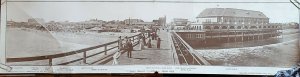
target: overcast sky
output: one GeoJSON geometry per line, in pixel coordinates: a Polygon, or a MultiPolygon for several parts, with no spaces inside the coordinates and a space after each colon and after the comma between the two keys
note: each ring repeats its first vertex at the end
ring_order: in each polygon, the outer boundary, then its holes
{"type": "MultiPolygon", "coordinates": [[[[187,3],[165,2],[8,2],[7,4],[8,20],[21,21],[27,21],[28,18],[42,18],[48,21],[67,21],[65,20],[72,21],[83,21],[95,18],[106,21],[111,20],[123,20],[127,18],[135,18],[142,19],[145,21],[151,21],[160,17],[166,16],[169,23],[172,18],[186,18],[191,21],[195,20],[195,17],[202,11],[206,8],[235,8],[242,9],[259,11],[263,12],[266,16],[270,18],[270,22],[276,23],[289,22],[298,22],[298,10],[287,0],[189,0],[191,1],[181,0],[188,2],[196,2],[194,3],[187,3]],[[263,3],[221,3],[225,2],[256,2],[265,2],[263,3]],[[219,2],[223,1],[220,3],[200,3],[202,2],[219,2]],[[267,2],[284,2],[282,3],[265,3],[267,2]]],[[[166,1],[175,1],[173,0],[163,0],[166,1]]],[[[33,1],[39,1],[37,0],[30,0],[33,1]]],[[[69,0],[74,1],[76,0],[69,0]]],[[[25,1],[21,0],[19,1],[25,1]]]]}

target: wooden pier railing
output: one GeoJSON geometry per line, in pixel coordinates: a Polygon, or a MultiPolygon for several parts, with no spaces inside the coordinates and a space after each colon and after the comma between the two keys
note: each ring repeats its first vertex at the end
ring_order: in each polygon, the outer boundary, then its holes
{"type": "Polygon", "coordinates": [[[175,47],[180,52],[179,55],[180,53],[182,58],[180,59],[184,61],[181,61],[181,64],[187,64],[187,65],[191,64],[208,65],[212,65],[200,55],[186,42],[175,32],[171,32],[173,37],[173,39],[175,46],[175,47]],[[196,60],[196,64],[195,62],[196,60]]]}
{"type": "MultiPolygon", "coordinates": [[[[35,61],[44,60],[48,60],[49,65],[68,65],[68,64],[80,61],[83,61],[83,63],[88,64],[94,64],[98,62],[104,60],[108,60],[104,58],[108,58],[112,56],[114,54],[107,54],[107,52],[114,49],[118,49],[119,45],[118,44],[119,40],[116,40],[111,42],[99,45],[90,47],[77,50],[73,51],[70,51],[65,53],[61,53],[49,55],[38,56],[28,57],[11,58],[7,58],[7,62],[18,62],[35,61]],[[77,59],[65,62],[64,62],[57,64],[53,64],[53,59],[65,57],[74,55],[76,54],[81,54],[84,56],[81,58],[77,59]],[[101,54],[103,54],[104,52],[105,57],[90,63],[87,63],[87,59],[94,56],[101,54]],[[89,55],[86,54],[91,50],[97,49],[103,47],[104,47],[103,51],[102,51],[89,55]],[[115,45],[114,47],[108,48],[109,45],[115,45]]],[[[139,36],[143,33],[139,33],[139,34],[129,37],[132,41],[135,47],[139,42],[139,36]]],[[[122,50],[116,50],[119,51],[124,51],[122,50]]]]}

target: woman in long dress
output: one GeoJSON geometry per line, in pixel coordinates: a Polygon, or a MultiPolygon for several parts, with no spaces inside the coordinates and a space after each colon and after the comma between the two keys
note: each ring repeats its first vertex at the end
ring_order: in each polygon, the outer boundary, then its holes
{"type": "Polygon", "coordinates": [[[143,50],[144,48],[144,44],[142,39],[143,37],[144,36],[140,35],[139,40],[139,47],[140,45],[139,50],[143,50]]]}

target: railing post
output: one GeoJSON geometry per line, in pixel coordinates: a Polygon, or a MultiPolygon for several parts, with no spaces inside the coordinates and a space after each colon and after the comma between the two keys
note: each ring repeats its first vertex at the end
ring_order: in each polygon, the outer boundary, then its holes
{"type": "Polygon", "coordinates": [[[138,39],[137,40],[138,44],[140,44],[142,37],[141,39],[141,35],[138,35],[137,37],[138,39]]]}
{"type": "Polygon", "coordinates": [[[83,54],[83,63],[87,64],[85,63],[87,63],[86,60],[86,51],[84,51],[83,54]]]}
{"type": "Polygon", "coordinates": [[[120,44],[121,43],[119,39],[118,41],[118,49],[121,49],[120,44]]]}
{"type": "Polygon", "coordinates": [[[52,58],[49,58],[49,65],[52,66],[52,58]]]}
{"type": "MultiPolygon", "coordinates": [[[[193,57],[193,64],[195,64],[195,57],[193,57]]],[[[192,53],[191,55],[193,55],[192,53]]]]}
{"type": "Polygon", "coordinates": [[[104,48],[105,54],[106,56],[107,54],[107,46],[106,44],[104,48]]]}

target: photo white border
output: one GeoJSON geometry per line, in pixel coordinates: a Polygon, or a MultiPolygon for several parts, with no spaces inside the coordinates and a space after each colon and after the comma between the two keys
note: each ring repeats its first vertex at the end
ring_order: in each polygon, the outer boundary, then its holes
{"type": "MultiPolygon", "coordinates": [[[[116,74],[123,73],[153,73],[156,71],[160,73],[161,74],[217,74],[238,75],[275,75],[278,71],[283,70],[287,70],[293,68],[269,67],[251,67],[231,66],[209,66],[189,65],[101,65],[97,66],[93,65],[94,66],[43,66],[11,66],[13,70],[9,71],[3,70],[0,69],[0,74],[4,74],[4,73],[8,74],[21,73],[87,73],[91,74],[106,73],[116,74]]],[[[2,64],[6,64],[5,49],[5,43],[6,23],[6,6],[5,6],[1,5],[1,36],[0,43],[1,41],[0,48],[0,60],[2,64]]],[[[17,1],[19,0],[14,0],[17,1]]],[[[78,0],[73,0],[76,1],[78,0]]],[[[6,5],[6,1],[5,4],[6,5]]]]}
{"type": "Polygon", "coordinates": [[[2,69],[0,69],[0,72],[7,71],[6,66],[5,68],[6,60],[5,45],[5,37],[6,27],[7,15],[6,17],[7,9],[7,4],[6,0],[1,0],[1,23],[0,30],[1,28],[0,39],[0,64],[2,69]]]}
{"type": "Polygon", "coordinates": [[[3,73],[13,74],[16,73],[47,73],[68,74],[76,73],[91,74],[106,74],[104,73],[113,74],[126,74],[126,73],[130,74],[137,73],[135,74],[152,73],[157,72],[161,74],[213,74],[234,75],[275,75],[278,71],[292,69],[290,68],[270,67],[242,67],[236,66],[238,67],[232,66],[208,66],[188,65],[108,65],[110,66],[104,65],[100,65],[102,66],[51,66],[53,67],[45,66],[10,66],[13,68],[10,72],[6,71],[7,72],[1,72],[0,74],[3,73]]]}

